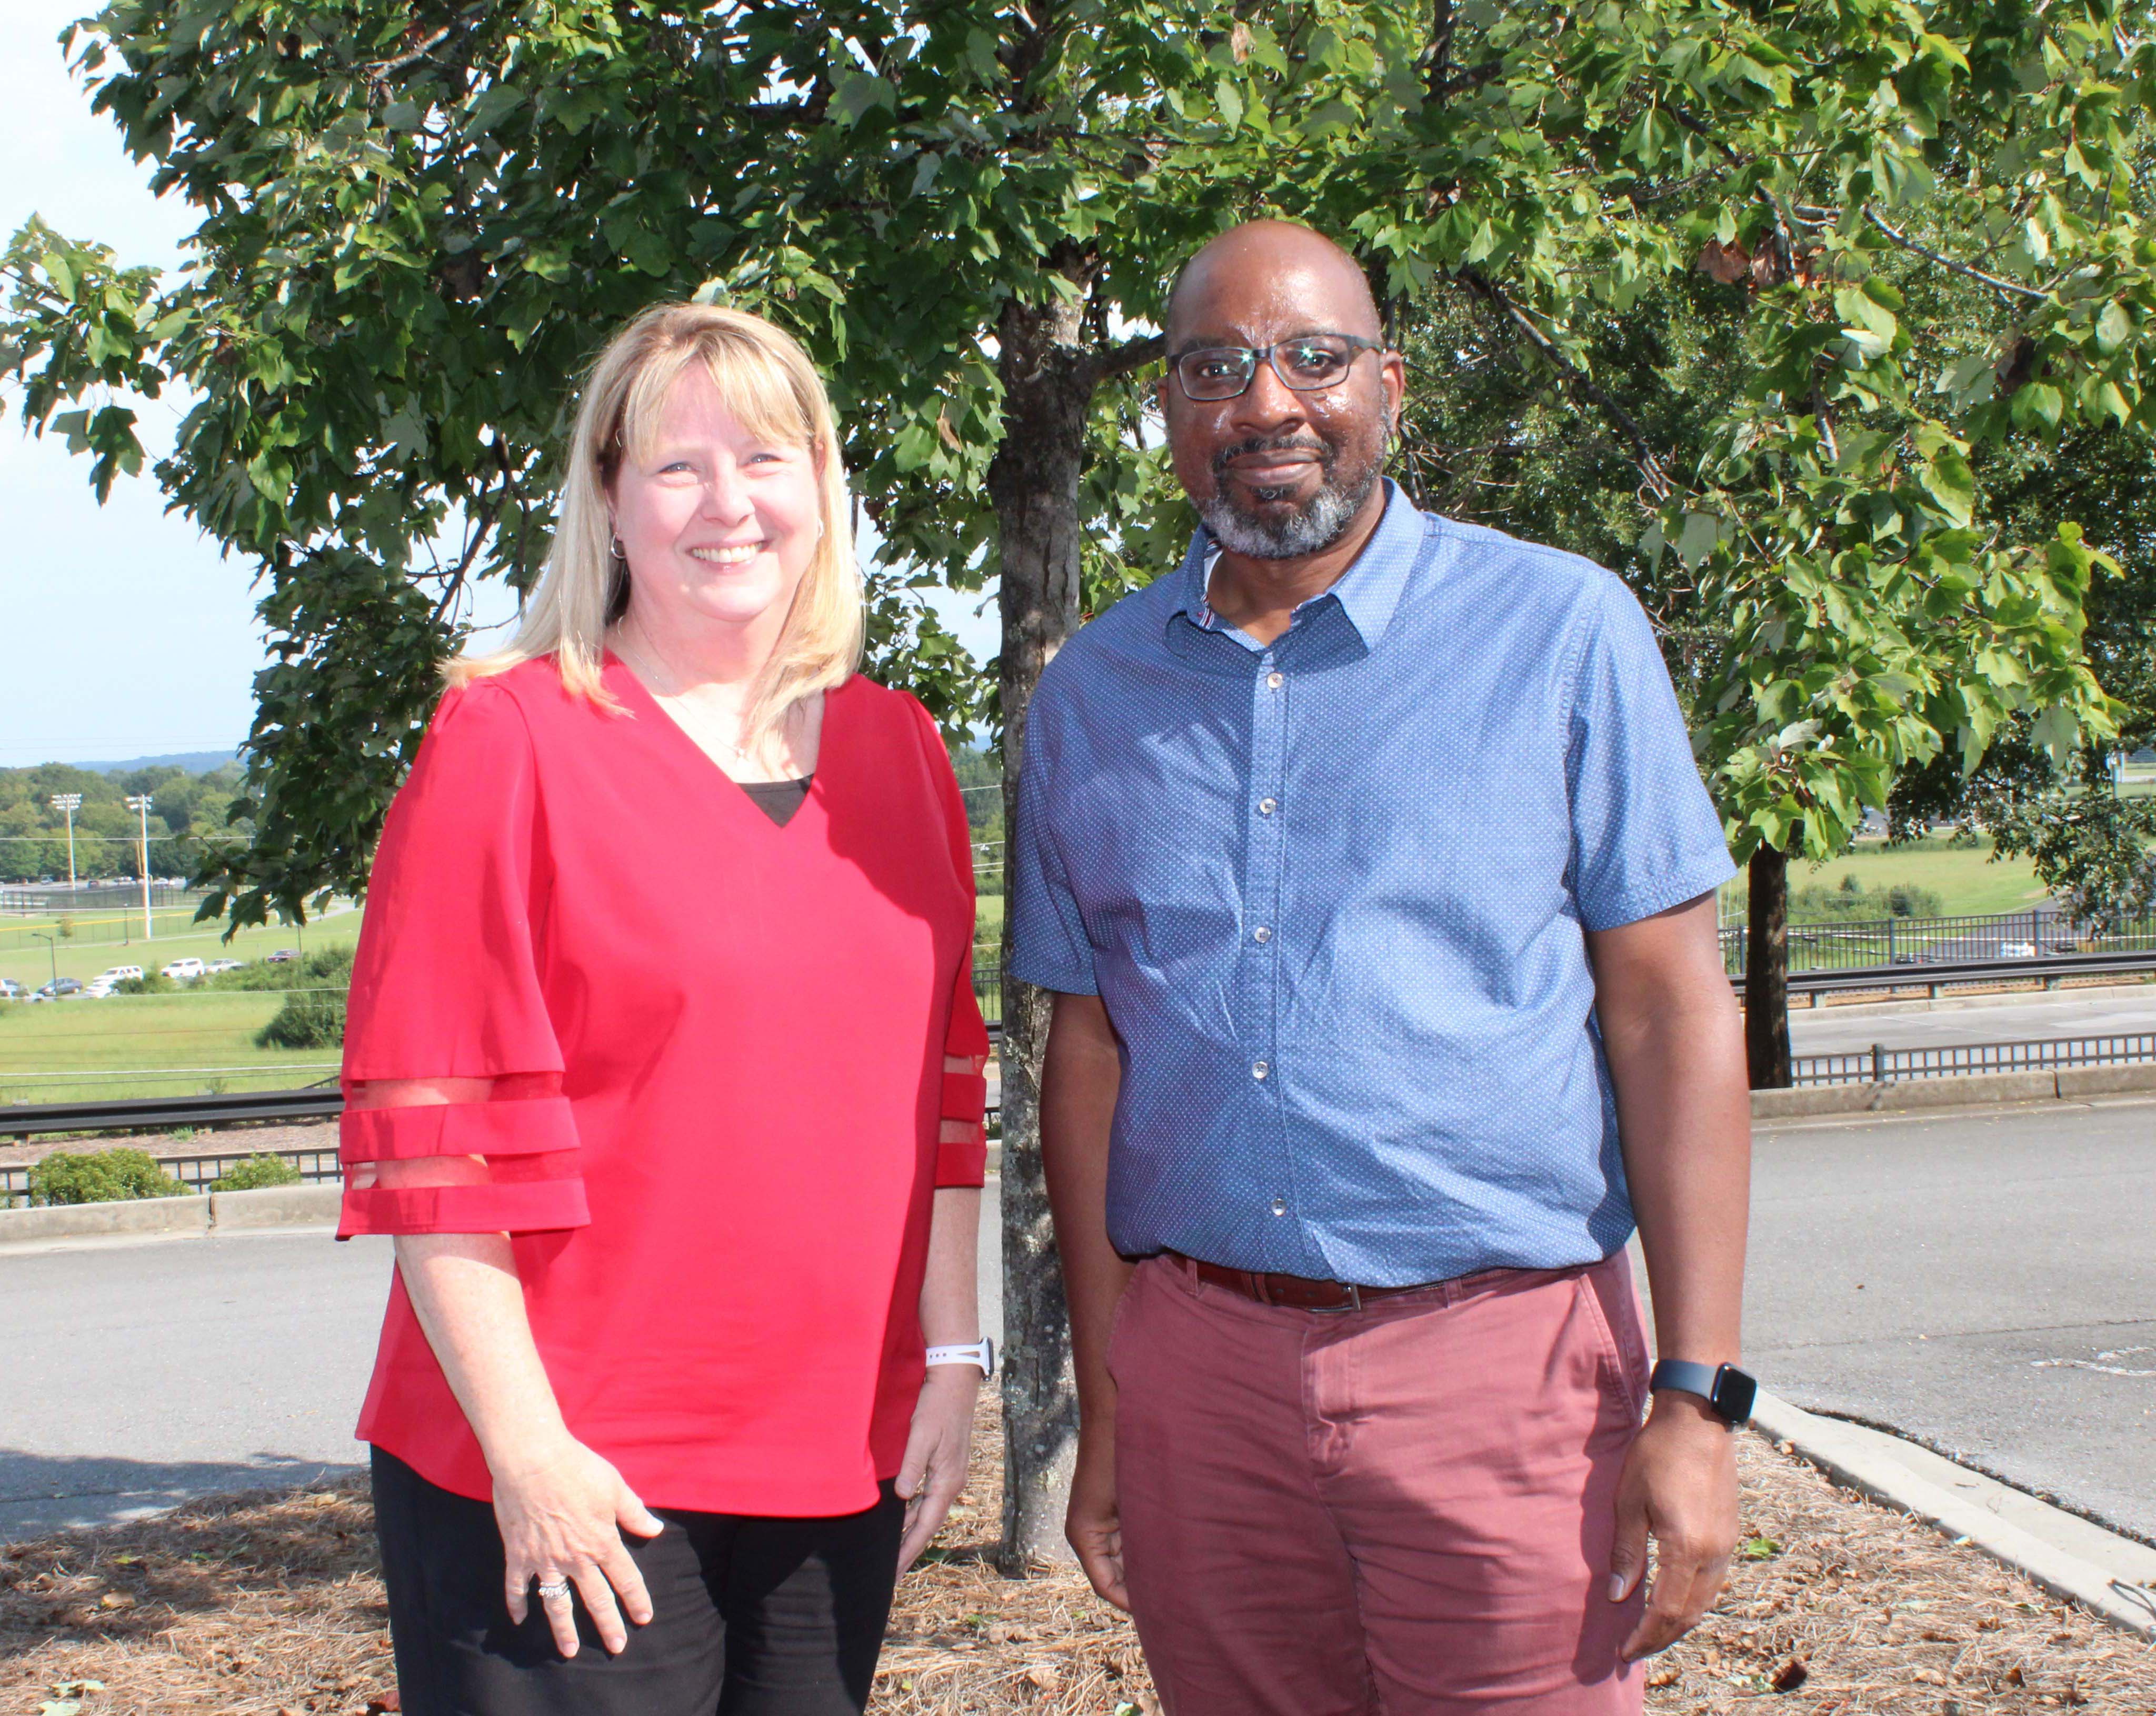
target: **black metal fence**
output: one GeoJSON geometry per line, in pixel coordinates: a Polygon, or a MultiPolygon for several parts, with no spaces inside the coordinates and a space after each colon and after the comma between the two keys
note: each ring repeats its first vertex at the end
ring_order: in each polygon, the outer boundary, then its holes
{"type": "MultiPolygon", "coordinates": [[[[297,1170],[305,1184],[337,1183],[341,1178],[337,1149],[333,1146],[322,1148],[263,1151],[241,1149],[213,1153],[157,1156],[154,1159],[161,1169],[180,1182],[191,1193],[207,1192],[214,1181],[256,1155],[270,1154],[297,1170]]],[[[27,1200],[29,1190],[30,1164],[0,1166],[0,1208],[14,1207],[27,1200]]]]}
{"type": "MultiPolygon", "coordinates": [[[[2108,951],[2156,951],[2156,917],[2145,917],[2102,934],[2060,907],[2046,905],[2013,913],[1791,923],[1787,929],[1791,971],[1844,969],[1902,964],[1953,963],[2108,951]]],[[[1745,962],[1746,921],[1741,918],[1725,922],[1720,930],[1726,971],[1741,975],[1745,962]]]]}
{"type": "Polygon", "coordinates": [[[2132,1035],[1893,1049],[1876,1043],[1865,1051],[1798,1056],[1793,1061],[1793,1082],[1798,1086],[1876,1083],[1914,1079],[2156,1061],[2156,1032],[2132,1035]]]}

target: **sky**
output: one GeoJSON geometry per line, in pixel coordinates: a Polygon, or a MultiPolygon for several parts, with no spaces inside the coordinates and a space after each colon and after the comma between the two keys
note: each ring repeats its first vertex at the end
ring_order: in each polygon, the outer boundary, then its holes
{"type": "MultiPolygon", "coordinates": [[[[0,399],[0,768],[236,748],[251,724],[253,678],[265,660],[248,565],[228,561],[184,519],[167,515],[152,477],[121,478],[102,508],[88,485],[89,460],[69,455],[61,436],[34,439],[20,428],[20,398],[9,390],[0,399]]],[[[4,0],[0,17],[0,153],[13,165],[0,179],[0,236],[12,235],[33,213],[71,238],[111,244],[121,263],[176,267],[194,220],[184,203],[150,194],[148,168],[129,159],[116,125],[95,115],[56,42],[65,25],[92,9],[90,0],[4,0]]],[[[977,618],[979,598],[938,599],[944,618],[982,660],[994,652],[993,609],[977,618]]],[[[165,449],[184,408],[169,398],[140,404],[141,434],[153,458],[165,449]]],[[[480,622],[500,622],[514,614],[507,593],[490,588],[480,593],[480,622]]]]}

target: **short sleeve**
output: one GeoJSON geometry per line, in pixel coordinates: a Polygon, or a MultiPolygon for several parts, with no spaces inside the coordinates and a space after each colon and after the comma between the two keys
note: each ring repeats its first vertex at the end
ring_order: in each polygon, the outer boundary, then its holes
{"type": "Polygon", "coordinates": [[[1050,710],[1037,694],[1028,729],[1014,827],[1008,851],[1007,881],[1011,974],[1022,981],[1059,993],[1091,994],[1099,993],[1093,951],[1053,834],[1050,814],[1055,792],[1045,742],[1050,710]]]}
{"type": "Polygon", "coordinates": [[[1717,889],[1734,874],[1719,819],[1699,773],[1677,699],[1645,613],[1622,582],[1605,573],[1598,580],[1600,600],[1587,620],[1571,697],[1567,777],[1572,826],[1571,873],[1581,922],[1590,931],[1616,928],[1717,889]]]}
{"type": "Polygon", "coordinates": [[[975,927],[973,847],[964,798],[938,728],[925,706],[908,697],[916,715],[927,765],[937,788],[954,866],[967,893],[965,951],[959,960],[951,999],[939,1108],[940,1121],[934,1181],[937,1187],[980,1187],[986,1179],[985,1066],[991,1046],[973,982],[972,947],[975,927]],[[947,1061],[966,1061],[969,1070],[958,1072],[947,1061]]]}
{"type": "Polygon", "coordinates": [[[461,1184],[346,1189],[339,1233],[525,1232],[577,1227],[588,1222],[572,1109],[556,1087],[563,1064],[542,991],[534,935],[549,879],[532,744],[521,711],[506,687],[483,680],[444,696],[387,819],[373,866],[348,1005],[342,1077],[346,1088],[372,1081],[492,1078],[509,1094],[492,1102],[346,1108],[341,1124],[340,1159],[347,1170],[382,1162],[438,1158],[458,1163],[461,1184]]]}

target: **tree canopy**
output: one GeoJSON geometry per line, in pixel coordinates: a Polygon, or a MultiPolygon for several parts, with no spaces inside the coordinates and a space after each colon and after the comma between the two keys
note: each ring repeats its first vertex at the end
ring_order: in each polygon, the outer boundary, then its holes
{"type": "MultiPolygon", "coordinates": [[[[1165,0],[751,0],[708,8],[675,0],[115,0],[73,39],[97,104],[202,216],[189,270],[171,278],[116,267],[109,249],[33,224],[11,245],[5,358],[28,422],[66,432],[101,486],[143,463],[128,396],[182,389],[192,406],[157,476],[172,503],[259,570],[272,643],[234,839],[209,871],[235,922],[362,884],[373,835],[428,709],[469,580],[530,581],[547,547],[569,387],[613,326],[653,299],[701,293],[767,311],[800,333],[831,378],[858,493],[883,538],[875,664],[957,723],[985,712],[1003,728],[1009,793],[1033,680],[1084,612],[1172,563],[1188,521],[1142,405],[1163,285],[1179,258],[1229,220],[1269,211],[1307,220],[1350,245],[1426,368],[1410,427],[1445,421],[1457,352],[1529,379],[1535,410],[1587,419],[1625,457],[1633,501],[1542,493],[1541,505],[1620,541],[1694,697],[1700,758],[1740,855],[1831,852],[1903,778],[1977,769],[2002,731],[2062,758],[2118,722],[2081,648],[2092,585],[2112,567],[2076,524],[1986,491],[2058,444],[2143,444],[2156,247],[2146,228],[2156,58],[2146,0],[1326,0],[1229,7],[1165,0]],[[1003,645],[989,687],[906,586],[998,582],[1003,645]],[[1634,325],[1652,311],[1695,344],[1657,352],[1634,325]]],[[[1019,1442],[1013,1544],[1047,1547],[1028,1477],[1066,1446],[1070,1418],[1030,1126],[1045,1000],[1014,987],[1005,1000],[1006,1231],[1019,1358],[1005,1385],[1019,1442]]],[[[1441,493],[1440,449],[1411,444],[1403,468],[1441,493]]]]}

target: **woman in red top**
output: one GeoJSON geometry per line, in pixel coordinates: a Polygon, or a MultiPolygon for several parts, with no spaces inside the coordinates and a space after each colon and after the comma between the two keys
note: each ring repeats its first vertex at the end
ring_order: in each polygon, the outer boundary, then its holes
{"type": "Polygon", "coordinates": [[[640,316],[599,359],[581,403],[552,556],[516,639],[502,655],[457,663],[377,852],[348,1015],[343,1234],[394,1234],[398,1267],[359,1435],[374,1445],[377,1503],[403,1710],[434,1712],[844,1713],[864,1706],[897,1569],[925,1545],[963,1482],[975,1392],[988,1364],[974,1301],[986,1035],[971,991],[972,869],[963,805],[935,725],[916,701],[857,677],[862,609],[836,436],[823,388],[795,342],[755,316],[677,304],[640,316]]]}

